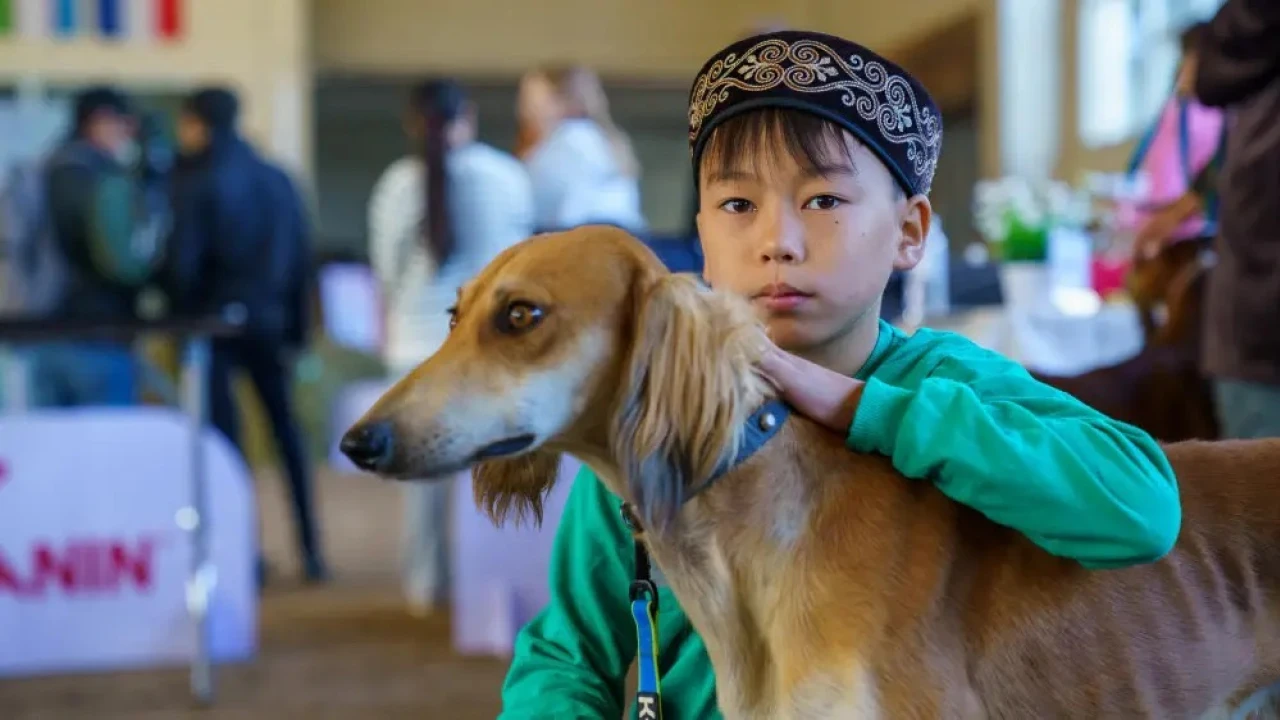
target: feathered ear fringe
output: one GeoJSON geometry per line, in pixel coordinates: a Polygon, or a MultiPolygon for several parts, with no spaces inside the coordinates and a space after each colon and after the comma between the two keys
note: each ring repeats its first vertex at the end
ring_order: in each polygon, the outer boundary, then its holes
{"type": "Polygon", "coordinates": [[[736,449],[742,430],[743,403],[756,400],[767,392],[767,384],[757,373],[756,364],[768,342],[749,305],[741,298],[711,291],[690,275],[665,275],[637,295],[635,332],[623,377],[624,384],[612,434],[613,449],[639,515],[647,530],[662,533],[673,524],[689,490],[705,480],[736,449]]]}

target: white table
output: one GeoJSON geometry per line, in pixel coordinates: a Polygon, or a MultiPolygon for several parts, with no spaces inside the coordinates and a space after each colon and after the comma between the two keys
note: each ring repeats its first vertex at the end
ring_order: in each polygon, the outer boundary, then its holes
{"type": "Polygon", "coordinates": [[[1136,309],[1130,304],[1105,304],[1093,315],[1069,315],[1046,308],[1025,312],[1012,311],[1004,307],[985,307],[962,311],[943,317],[927,319],[925,325],[933,329],[948,330],[964,335],[980,345],[1009,357],[1034,371],[1050,375],[1071,376],[1121,362],[1135,355],[1142,347],[1143,333],[1136,309]]]}

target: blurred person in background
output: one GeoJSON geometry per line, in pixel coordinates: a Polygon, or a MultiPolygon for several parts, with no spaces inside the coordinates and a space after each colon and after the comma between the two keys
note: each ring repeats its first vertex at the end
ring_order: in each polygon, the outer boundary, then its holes
{"type": "Polygon", "coordinates": [[[640,234],[647,226],[641,210],[639,180],[640,168],[629,138],[612,120],[608,100],[598,76],[585,66],[546,67],[526,74],[520,83],[517,112],[525,143],[533,143],[523,156],[533,184],[537,226],[540,231],[559,230],[589,223],[610,223],[640,234]]]}
{"type": "MultiPolygon", "coordinates": [[[[450,331],[450,311],[459,288],[505,249],[534,233],[533,193],[526,171],[514,157],[477,141],[477,110],[458,84],[448,79],[421,83],[412,90],[403,124],[412,152],[390,164],[374,186],[367,210],[371,262],[382,286],[386,315],[385,363],[396,380],[436,352],[450,331]]],[[[448,548],[446,538],[451,483],[413,483],[405,486],[404,590],[411,612],[423,616],[445,601],[448,588],[448,548]]]]}
{"type": "MultiPolygon", "coordinates": [[[[322,582],[328,577],[315,516],[310,469],[293,410],[292,384],[294,359],[304,336],[304,299],[300,298],[309,270],[309,233],[300,196],[286,173],[260,156],[238,133],[239,100],[233,91],[217,87],[198,90],[184,99],[177,126],[180,151],[173,191],[175,225],[170,244],[169,286],[172,309],[179,314],[221,315],[243,321],[244,330],[241,336],[214,340],[210,379],[210,413],[214,425],[243,450],[232,382],[236,369],[245,371],[254,385],[272,428],[288,482],[304,578],[309,582],[322,582]]],[[[259,568],[265,580],[265,562],[259,568]]]]}
{"type": "MultiPolygon", "coordinates": [[[[135,320],[138,294],[153,277],[161,256],[161,237],[168,219],[166,206],[154,202],[154,187],[164,179],[140,173],[135,121],[128,98],[117,88],[101,86],[86,89],[75,96],[71,135],[48,155],[30,164],[17,167],[7,183],[3,208],[15,266],[14,275],[21,287],[17,310],[27,317],[47,318],[54,325],[60,320],[123,322],[135,320]]],[[[137,400],[140,371],[129,340],[55,342],[31,348],[33,404],[40,406],[129,405],[137,400]]]]}
{"type": "Polygon", "coordinates": [[[1133,201],[1118,206],[1122,228],[1128,226],[1134,233],[1134,258],[1139,262],[1153,258],[1169,243],[1194,240],[1207,244],[1216,231],[1216,193],[1213,186],[1217,168],[1214,162],[1224,140],[1225,118],[1222,110],[1204,105],[1195,99],[1193,84],[1199,48],[1208,30],[1208,23],[1201,22],[1188,27],[1181,35],[1181,57],[1173,92],[1152,127],[1141,141],[1130,162],[1129,174],[1142,176],[1144,192],[1133,201]]]}
{"type": "Polygon", "coordinates": [[[1215,247],[1219,262],[1209,273],[1203,358],[1206,372],[1215,379],[1216,404],[1225,436],[1239,438],[1280,437],[1280,335],[1274,328],[1280,309],[1280,134],[1277,130],[1280,104],[1280,3],[1228,0],[1210,23],[1197,56],[1187,71],[1196,96],[1206,105],[1227,108],[1228,127],[1222,164],[1217,183],[1220,205],[1218,237],[1215,247]]]}

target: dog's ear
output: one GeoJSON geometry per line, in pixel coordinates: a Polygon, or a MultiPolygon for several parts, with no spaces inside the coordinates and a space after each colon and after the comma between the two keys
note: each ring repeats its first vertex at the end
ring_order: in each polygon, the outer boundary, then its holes
{"type": "Polygon", "coordinates": [[[742,428],[736,427],[737,402],[750,382],[762,382],[753,376],[755,363],[764,347],[763,335],[748,306],[741,299],[715,293],[688,275],[665,275],[636,292],[633,336],[625,363],[620,399],[611,434],[613,450],[640,518],[646,529],[662,533],[673,523],[691,487],[706,480],[735,447],[742,428]]]}
{"type": "Polygon", "coordinates": [[[561,454],[545,450],[536,450],[524,455],[478,463],[472,470],[474,501],[489,517],[495,525],[501,527],[514,515],[515,525],[531,518],[534,526],[540,526],[543,520],[544,503],[557,478],[561,459],[561,454]]]}

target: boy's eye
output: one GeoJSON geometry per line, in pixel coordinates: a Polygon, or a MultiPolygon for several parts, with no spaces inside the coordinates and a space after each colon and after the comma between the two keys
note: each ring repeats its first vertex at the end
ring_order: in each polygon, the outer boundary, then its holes
{"type": "Polygon", "coordinates": [[[817,210],[832,210],[840,206],[843,202],[840,198],[830,195],[818,195],[805,202],[804,209],[817,210]]]}
{"type": "Polygon", "coordinates": [[[732,214],[737,214],[749,212],[753,207],[750,201],[739,198],[731,198],[721,203],[720,208],[732,214]]]}

